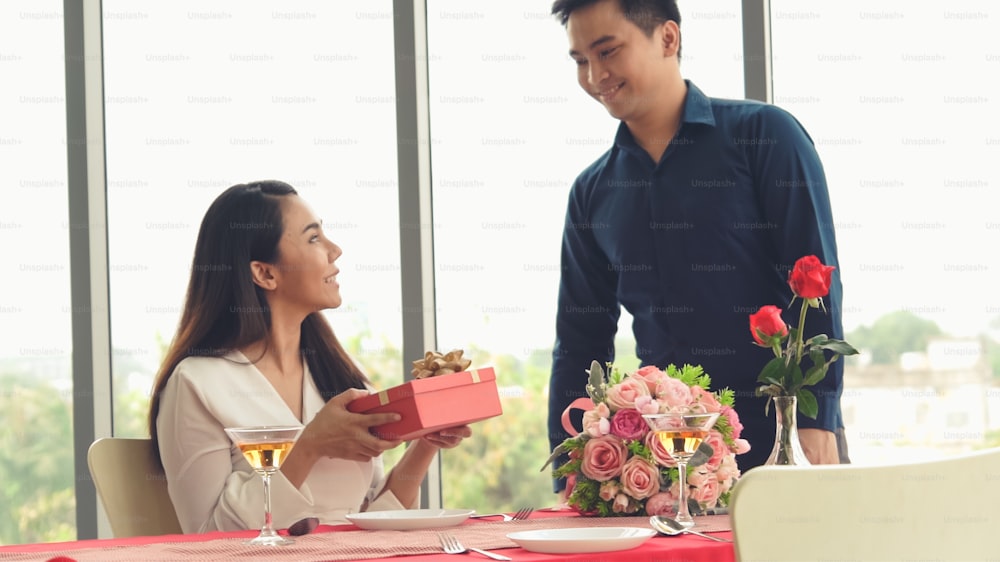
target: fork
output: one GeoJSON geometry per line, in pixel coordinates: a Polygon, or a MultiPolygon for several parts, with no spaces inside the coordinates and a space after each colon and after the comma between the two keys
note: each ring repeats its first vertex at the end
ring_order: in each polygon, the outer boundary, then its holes
{"type": "Polygon", "coordinates": [[[530,515],[535,509],[531,507],[523,507],[518,510],[513,516],[506,513],[473,514],[469,518],[479,518],[494,517],[498,516],[502,517],[502,521],[507,522],[517,520],[523,520],[528,519],[530,515]]]}
{"type": "Polygon", "coordinates": [[[439,532],[438,535],[443,551],[448,554],[461,554],[470,551],[478,553],[494,560],[507,561],[513,560],[508,557],[483,550],[475,548],[466,548],[463,544],[458,541],[456,537],[446,533],[439,532]]]}
{"type": "Polygon", "coordinates": [[[533,507],[522,507],[512,516],[512,520],[527,520],[530,516],[534,509],[533,507]]]}

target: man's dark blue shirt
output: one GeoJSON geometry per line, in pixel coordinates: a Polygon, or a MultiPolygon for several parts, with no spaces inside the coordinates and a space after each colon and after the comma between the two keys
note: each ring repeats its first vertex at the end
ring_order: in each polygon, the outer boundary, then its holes
{"type": "MultiPolygon", "coordinates": [[[[562,247],[562,266],[549,403],[549,435],[552,448],[570,436],[562,429],[561,414],[574,399],[583,396],[590,361],[611,361],[621,305],[632,315],[637,354],[643,365],[702,365],[712,379],[712,391],[728,387],[736,392],[736,407],[752,450],[736,458],[742,470],[762,464],[772,448],[775,424],[773,411],[765,418],[765,400],[754,396],[757,375],[774,353],[753,344],[748,316],[769,303],[783,309],[788,322],[796,325],[798,308],[786,310],[793,296],[786,280],[794,262],[805,255],[816,255],[824,264],[836,266],[830,293],[824,300],[827,312],[813,311],[807,317],[805,337],[822,333],[842,339],[840,279],[834,228],[824,171],[811,139],[793,115],[775,106],[754,101],[710,99],[689,81],[680,129],[657,164],[635,141],[624,122],[620,126],[612,147],[579,175],[570,191],[562,247]]],[[[799,427],[817,427],[833,431],[843,426],[839,404],[843,378],[842,361],[834,362],[822,383],[810,388],[820,401],[817,420],[799,416],[799,427]]]]}

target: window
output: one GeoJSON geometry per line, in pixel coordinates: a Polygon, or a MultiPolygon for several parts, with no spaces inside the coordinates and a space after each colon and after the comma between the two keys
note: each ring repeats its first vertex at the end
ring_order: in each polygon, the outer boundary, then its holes
{"type": "Polygon", "coordinates": [[[68,222],[65,80],[62,3],[52,0],[35,2],[6,2],[0,5],[0,110],[0,166],[5,176],[5,204],[0,207],[0,244],[4,256],[0,270],[5,286],[0,298],[0,423],[3,457],[0,461],[0,481],[4,482],[0,498],[0,544],[68,540],[76,539],[72,425],[71,322],[69,238],[80,230],[68,222]]]}
{"type": "Polygon", "coordinates": [[[303,2],[264,9],[246,4],[207,7],[203,2],[188,1],[138,6],[122,0],[104,1],[109,241],[116,436],[146,435],[146,414],[151,381],[179,318],[200,220],[211,201],[230,185],[260,179],[279,179],[291,183],[324,221],[325,231],[345,252],[338,262],[344,305],[327,313],[341,342],[381,387],[402,382],[396,156],[391,2],[341,3],[303,2]]]}
{"type": "Polygon", "coordinates": [[[987,39],[1000,11],[988,2],[962,2],[933,9],[913,3],[851,1],[833,5],[772,0],[775,103],[792,111],[810,132],[824,162],[834,209],[845,294],[843,319],[849,342],[876,352],[867,356],[868,362],[847,361],[844,404],[871,424],[847,427],[852,459],[859,463],[898,459],[902,448],[929,448],[937,454],[985,444],[981,420],[997,418],[987,415],[992,371],[997,342],[992,335],[1000,312],[994,296],[1000,268],[995,252],[983,252],[1000,240],[1000,225],[991,202],[1000,179],[992,163],[1000,153],[1000,137],[986,116],[996,113],[996,74],[1000,64],[1000,52],[987,39]],[[963,426],[944,428],[939,412],[948,408],[964,384],[972,384],[980,398],[962,403],[969,416],[948,418],[949,423],[963,426]],[[886,432],[907,435],[909,443],[882,442],[867,437],[886,432]],[[949,438],[948,432],[980,435],[979,440],[949,438]],[[894,407],[872,397],[888,389],[894,407]],[[916,419],[917,427],[904,427],[906,418],[916,419]],[[929,29],[936,40],[927,42],[929,29]]]}

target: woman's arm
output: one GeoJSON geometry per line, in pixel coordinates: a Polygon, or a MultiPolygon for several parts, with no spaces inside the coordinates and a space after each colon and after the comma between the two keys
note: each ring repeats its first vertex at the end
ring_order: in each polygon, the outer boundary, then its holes
{"type": "Polygon", "coordinates": [[[429,466],[439,449],[456,447],[463,439],[471,436],[471,427],[464,425],[438,431],[427,435],[409,445],[403,455],[390,472],[385,486],[382,491],[383,495],[387,491],[391,492],[403,506],[413,506],[418,499],[420,486],[429,466]]]}

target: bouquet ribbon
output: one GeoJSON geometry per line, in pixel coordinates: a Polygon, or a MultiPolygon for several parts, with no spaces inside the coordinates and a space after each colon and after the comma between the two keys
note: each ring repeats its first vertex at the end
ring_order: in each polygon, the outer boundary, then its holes
{"type": "Polygon", "coordinates": [[[587,397],[582,397],[575,400],[566,408],[562,414],[561,419],[562,426],[565,431],[571,435],[577,435],[582,433],[582,428],[578,430],[573,425],[570,419],[570,412],[575,409],[588,410],[595,408],[595,405],[591,398],[587,397]]]}

